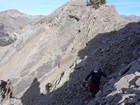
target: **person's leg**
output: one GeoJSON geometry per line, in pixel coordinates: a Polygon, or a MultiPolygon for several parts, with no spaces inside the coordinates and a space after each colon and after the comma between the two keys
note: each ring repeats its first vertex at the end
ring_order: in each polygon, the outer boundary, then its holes
{"type": "Polygon", "coordinates": [[[9,91],[9,98],[13,98],[13,93],[15,89],[13,86],[10,86],[9,91]]]}
{"type": "Polygon", "coordinates": [[[92,97],[96,97],[95,96],[99,89],[99,85],[98,84],[90,83],[90,92],[92,93],[92,97]]]}
{"type": "Polygon", "coordinates": [[[10,89],[8,89],[10,88],[6,89],[5,98],[5,100],[9,99],[9,95],[10,89]]]}
{"type": "Polygon", "coordinates": [[[11,91],[9,98],[13,98],[13,93],[11,91]]]}

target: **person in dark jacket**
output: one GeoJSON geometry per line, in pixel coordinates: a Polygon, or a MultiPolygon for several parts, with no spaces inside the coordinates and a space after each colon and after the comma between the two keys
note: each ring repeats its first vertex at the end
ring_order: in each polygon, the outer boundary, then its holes
{"type": "Polygon", "coordinates": [[[92,94],[92,95],[94,98],[99,89],[100,81],[102,76],[105,77],[106,77],[106,74],[102,72],[101,68],[98,68],[97,70],[97,68],[94,70],[89,74],[87,76],[84,81],[84,82],[88,82],[89,77],[90,78],[89,85],[89,89],[92,94]]]}

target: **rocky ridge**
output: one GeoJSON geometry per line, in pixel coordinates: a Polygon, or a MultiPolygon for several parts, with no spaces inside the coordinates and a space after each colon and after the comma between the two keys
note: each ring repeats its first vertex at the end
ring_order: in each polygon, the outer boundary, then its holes
{"type": "MultiPolygon", "coordinates": [[[[58,103],[61,105],[80,105],[87,104],[92,99],[86,97],[89,95],[89,91],[83,91],[80,86],[81,83],[87,74],[99,63],[107,74],[108,74],[108,78],[103,80],[101,86],[101,90],[93,100],[88,104],[95,104],[94,102],[102,104],[112,104],[116,102],[116,100],[123,102],[126,98],[122,101],[112,96],[119,92],[118,97],[122,97],[127,89],[124,91],[119,91],[123,88],[129,88],[129,86],[124,87],[120,87],[121,82],[124,81],[128,82],[128,80],[123,80],[124,76],[118,76],[117,73],[128,64],[139,56],[140,29],[140,24],[130,21],[126,20],[119,15],[115,10],[115,6],[109,6],[105,5],[97,9],[92,8],[92,6],[86,6],[81,2],[71,1],[48,16],[33,25],[28,25],[22,30],[20,35],[15,42],[7,46],[2,48],[0,53],[1,57],[0,66],[0,79],[6,79],[10,78],[16,87],[14,94],[14,96],[20,98],[18,105],[57,105],[58,103]],[[46,86],[49,81],[53,85],[52,89],[47,94],[46,86]],[[105,89],[111,89],[115,91],[108,91],[105,89]],[[115,86],[109,84],[110,82],[115,84],[115,86]],[[117,86],[117,91],[114,87],[117,86]],[[7,53],[2,53],[5,51],[7,53]],[[103,85],[106,83],[108,85],[103,85]]],[[[137,86],[132,89],[136,90],[137,86]]],[[[137,76],[137,73],[132,76],[137,76]]],[[[132,96],[128,95],[127,97],[132,96]]]]}

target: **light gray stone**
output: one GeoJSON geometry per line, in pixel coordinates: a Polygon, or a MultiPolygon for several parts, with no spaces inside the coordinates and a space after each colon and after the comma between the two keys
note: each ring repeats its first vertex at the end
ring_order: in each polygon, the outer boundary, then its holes
{"type": "Polygon", "coordinates": [[[140,86],[140,78],[138,78],[135,83],[139,88],[140,86]]]}
{"type": "Polygon", "coordinates": [[[102,91],[100,90],[96,93],[95,97],[99,97],[102,93],[102,91]]]}
{"type": "Polygon", "coordinates": [[[131,81],[134,77],[135,79],[135,75],[134,74],[131,74],[127,75],[123,76],[125,77],[120,78],[120,80],[115,83],[115,87],[117,90],[121,90],[123,88],[129,88],[130,85],[129,81],[131,81]]]}
{"type": "Polygon", "coordinates": [[[140,72],[136,71],[135,74],[136,76],[140,76],[140,72]]]}
{"type": "Polygon", "coordinates": [[[111,103],[115,97],[116,96],[111,95],[110,96],[106,96],[106,98],[104,98],[108,101],[107,102],[111,103]]]}

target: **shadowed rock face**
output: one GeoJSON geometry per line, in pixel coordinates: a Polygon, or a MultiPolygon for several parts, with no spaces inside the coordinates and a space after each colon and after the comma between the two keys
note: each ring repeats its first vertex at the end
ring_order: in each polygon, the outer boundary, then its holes
{"type": "MultiPolygon", "coordinates": [[[[139,56],[140,28],[140,24],[127,20],[123,18],[116,12],[114,7],[110,6],[102,6],[98,9],[95,9],[90,6],[86,6],[80,2],[75,3],[75,0],[66,4],[58,9],[48,16],[45,17],[34,23],[24,25],[21,29],[16,36],[16,39],[12,40],[11,34],[6,34],[5,29],[10,29],[6,26],[0,25],[1,32],[0,37],[2,41],[0,41],[1,46],[0,53],[0,79],[6,79],[10,78],[13,82],[16,87],[14,94],[17,97],[22,97],[21,101],[23,105],[46,105],[46,103],[49,105],[57,105],[58,103],[62,105],[70,105],[77,104],[81,105],[86,104],[90,99],[86,99],[90,92],[84,91],[80,88],[80,84],[88,73],[98,64],[103,68],[106,74],[107,72],[108,78],[103,80],[101,84],[101,91],[97,96],[108,97],[106,98],[107,102],[112,98],[112,94],[116,94],[120,89],[129,87],[121,87],[120,84],[124,82],[121,80],[127,81],[126,77],[118,76],[117,78],[117,73],[129,63],[134,60],[139,56]],[[49,82],[53,85],[49,92],[46,90],[46,86],[49,82]],[[107,89],[112,91],[118,88],[118,91],[103,93],[107,89]],[[106,82],[109,84],[104,86],[106,82]],[[41,94],[47,94],[44,96],[41,94]],[[113,79],[109,81],[112,77],[113,79]],[[34,83],[34,79],[36,82],[34,83]]],[[[122,96],[118,95],[118,98],[113,100],[121,100],[122,96]]],[[[139,84],[137,79],[135,84],[139,84]]],[[[98,103],[101,99],[95,101],[98,103]]],[[[126,82],[126,86],[130,85],[126,82]]],[[[113,105],[116,101],[112,101],[113,105]]],[[[13,19],[18,19],[14,17],[13,19]]],[[[133,83],[134,81],[130,82],[133,83]]]]}
{"type": "Polygon", "coordinates": [[[2,47],[12,44],[15,40],[16,42],[16,37],[14,38],[10,37],[10,35],[6,33],[2,32],[0,32],[0,46],[2,46],[2,47]]]}
{"type": "MultiPolygon", "coordinates": [[[[5,46],[12,44],[16,39],[16,36],[14,35],[10,35],[7,33],[7,29],[6,31],[5,28],[4,24],[0,23],[0,46],[4,47],[5,46]]],[[[12,34],[12,33],[11,32],[11,34],[12,34]]]]}

